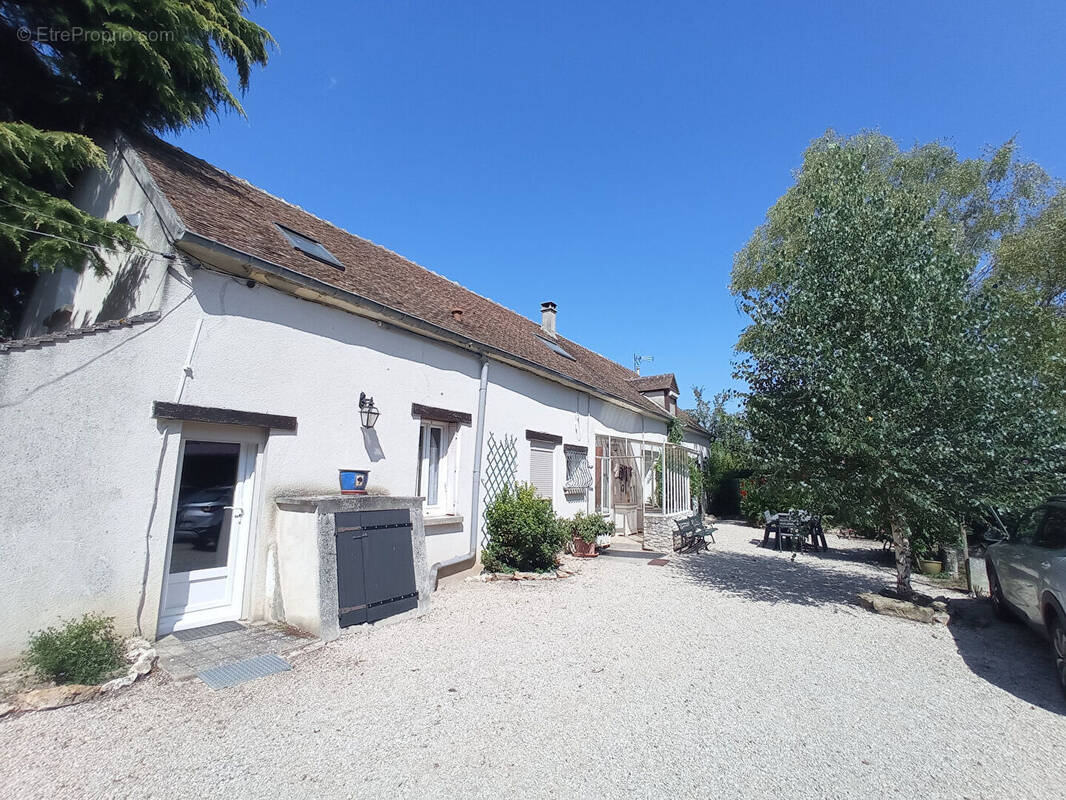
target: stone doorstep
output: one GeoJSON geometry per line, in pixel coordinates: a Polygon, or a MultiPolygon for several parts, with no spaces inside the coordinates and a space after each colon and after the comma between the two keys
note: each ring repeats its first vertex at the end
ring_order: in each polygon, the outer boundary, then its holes
{"type": "Polygon", "coordinates": [[[200,672],[264,655],[277,655],[298,651],[317,640],[287,633],[270,623],[252,623],[246,625],[240,630],[230,631],[206,637],[184,641],[180,641],[172,637],[165,637],[157,643],[160,654],[160,666],[173,680],[185,680],[193,678],[200,672]]]}

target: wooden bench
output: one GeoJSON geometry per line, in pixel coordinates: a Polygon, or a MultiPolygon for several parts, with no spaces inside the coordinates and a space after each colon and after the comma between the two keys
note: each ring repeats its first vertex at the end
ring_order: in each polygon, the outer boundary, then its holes
{"type": "Polygon", "coordinates": [[[709,549],[708,538],[711,543],[716,543],[714,536],[715,527],[707,527],[698,515],[674,520],[678,530],[673,534],[673,550],[680,553],[691,552],[697,552],[709,549]]]}

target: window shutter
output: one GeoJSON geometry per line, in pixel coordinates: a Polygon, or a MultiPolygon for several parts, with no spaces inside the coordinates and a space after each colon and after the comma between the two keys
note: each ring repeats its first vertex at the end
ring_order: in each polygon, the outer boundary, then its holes
{"type": "Polygon", "coordinates": [[[552,500],[554,483],[553,476],[554,454],[554,446],[547,443],[531,442],[530,457],[530,481],[536,489],[538,496],[552,500]]]}

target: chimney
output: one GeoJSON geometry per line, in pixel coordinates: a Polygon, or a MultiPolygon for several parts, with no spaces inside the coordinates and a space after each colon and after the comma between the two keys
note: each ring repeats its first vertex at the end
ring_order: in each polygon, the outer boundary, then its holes
{"type": "Polygon", "coordinates": [[[556,337],[556,323],[557,307],[554,302],[549,301],[541,303],[541,308],[542,320],[541,324],[544,332],[552,337],[556,337]]]}

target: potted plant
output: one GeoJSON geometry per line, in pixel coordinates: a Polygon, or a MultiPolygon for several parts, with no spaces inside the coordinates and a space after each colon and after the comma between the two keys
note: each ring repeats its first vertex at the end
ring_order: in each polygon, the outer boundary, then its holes
{"type": "Polygon", "coordinates": [[[590,515],[580,511],[573,519],[561,521],[566,526],[570,535],[574,554],[581,557],[594,557],[598,555],[597,550],[598,539],[610,536],[612,528],[609,522],[598,515],[590,515]]]}
{"type": "Polygon", "coordinates": [[[939,575],[943,570],[943,563],[941,559],[919,558],[918,561],[920,572],[925,575],[939,575]]]}
{"type": "Polygon", "coordinates": [[[925,575],[937,575],[943,571],[943,561],[939,556],[941,544],[937,537],[931,532],[916,530],[912,532],[911,541],[914,556],[920,572],[925,575]]]}

